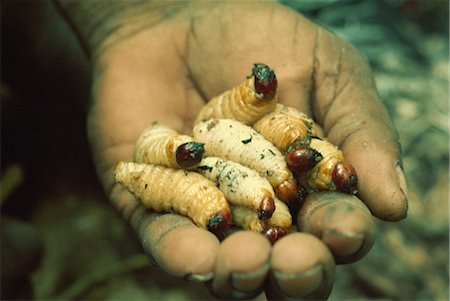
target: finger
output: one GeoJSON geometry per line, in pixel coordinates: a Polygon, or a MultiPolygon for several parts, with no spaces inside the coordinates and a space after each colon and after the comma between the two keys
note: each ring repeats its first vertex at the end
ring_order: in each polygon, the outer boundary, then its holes
{"type": "Polygon", "coordinates": [[[214,278],[210,286],[212,293],[221,298],[229,298],[246,299],[255,297],[262,292],[264,283],[269,270],[269,265],[271,246],[268,240],[263,236],[254,232],[248,231],[238,231],[225,239],[222,243],[218,251],[214,273],[214,278]]]}
{"type": "Polygon", "coordinates": [[[406,187],[402,169],[400,148],[397,134],[386,110],[379,99],[368,62],[354,48],[330,33],[319,28],[315,56],[316,60],[315,69],[315,99],[314,116],[322,126],[329,140],[340,147],[343,151],[347,159],[356,169],[358,176],[358,194],[367,205],[375,216],[387,220],[398,220],[406,217],[407,207],[406,187]]]}
{"type": "Polygon", "coordinates": [[[301,231],[313,234],[324,242],[333,254],[337,263],[348,263],[356,261],[365,255],[371,248],[375,239],[375,224],[369,210],[359,199],[354,196],[342,193],[334,192],[311,193],[306,199],[298,214],[297,221],[298,226],[301,231]]]}
{"type": "Polygon", "coordinates": [[[335,269],[335,263],[332,255],[325,245],[318,239],[312,235],[303,233],[293,233],[279,240],[273,247],[271,259],[271,268],[270,287],[266,291],[269,300],[276,300],[292,298],[325,299],[329,296],[333,285],[335,269]]]}
{"type": "Polygon", "coordinates": [[[218,240],[211,232],[198,228],[191,219],[177,214],[151,212],[134,199],[132,195],[120,186],[114,186],[112,197],[113,204],[121,204],[123,217],[129,221],[136,231],[142,244],[143,248],[153,261],[167,273],[175,277],[185,278],[190,280],[207,281],[212,278],[216,254],[220,244],[218,240]]]}

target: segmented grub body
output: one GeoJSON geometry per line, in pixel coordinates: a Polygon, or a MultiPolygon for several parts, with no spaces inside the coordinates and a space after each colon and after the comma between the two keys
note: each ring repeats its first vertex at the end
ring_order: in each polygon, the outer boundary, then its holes
{"type": "Polygon", "coordinates": [[[261,63],[255,63],[252,71],[252,75],[247,80],[236,86],[211,99],[202,109],[198,114],[194,124],[213,118],[220,119],[233,119],[245,124],[250,125],[266,114],[274,110],[277,104],[277,99],[276,95],[277,87],[277,79],[274,71],[266,65],[261,63]]]}
{"type": "Polygon", "coordinates": [[[183,135],[171,128],[167,126],[159,124],[153,124],[145,130],[138,139],[135,146],[135,161],[139,163],[146,163],[160,165],[175,168],[181,168],[193,166],[201,160],[204,152],[203,144],[194,141],[193,137],[187,135],[183,135]]]}
{"type": "Polygon", "coordinates": [[[235,120],[227,119],[212,119],[198,124],[194,127],[193,132],[194,138],[199,141],[205,143],[205,155],[218,157],[236,162],[255,170],[262,176],[268,179],[278,196],[285,202],[287,197],[279,195],[278,189],[284,186],[288,186],[286,183],[292,184],[289,190],[296,190],[295,184],[295,180],[292,173],[289,169],[285,160],[280,150],[249,126],[243,124],[235,120]]]}
{"type": "Polygon", "coordinates": [[[309,138],[312,134],[313,122],[306,114],[283,105],[279,104],[274,112],[267,114],[256,122],[253,126],[254,129],[277,147],[284,151],[290,146],[297,143],[309,144],[309,138]]]}
{"type": "Polygon", "coordinates": [[[241,206],[231,205],[231,210],[232,214],[233,222],[236,226],[242,227],[244,229],[260,232],[268,225],[273,226],[281,227],[286,229],[290,229],[292,222],[292,217],[286,204],[275,198],[275,210],[271,218],[265,221],[259,220],[257,214],[252,210],[246,207],[241,206]]]}
{"type": "Polygon", "coordinates": [[[267,237],[272,243],[289,232],[289,230],[292,224],[292,217],[286,204],[275,198],[275,210],[269,220],[260,220],[255,212],[246,207],[232,205],[231,208],[233,222],[235,225],[244,229],[261,233],[267,237]]]}
{"type": "Polygon", "coordinates": [[[154,165],[120,161],[115,168],[115,178],[117,182],[123,185],[138,199],[147,207],[159,212],[164,211],[168,212],[174,211],[191,218],[198,226],[208,229],[210,226],[211,218],[219,213],[226,221],[229,225],[231,213],[228,202],[222,192],[217,188],[215,184],[198,173],[154,165]]]}
{"type": "Polygon", "coordinates": [[[254,78],[252,77],[239,85],[211,99],[202,109],[197,116],[195,124],[211,118],[219,118],[234,119],[246,124],[251,125],[262,116],[274,110],[277,102],[276,97],[270,100],[264,100],[255,92],[254,85],[254,78]]]}
{"type": "Polygon", "coordinates": [[[337,164],[345,160],[342,152],[336,146],[326,140],[314,138],[310,141],[310,146],[322,154],[323,158],[318,164],[305,174],[300,175],[298,179],[301,185],[311,188],[315,190],[336,190],[336,186],[333,182],[332,175],[334,169],[337,164]]]}
{"type": "Polygon", "coordinates": [[[317,136],[316,124],[314,122],[308,115],[298,109],[294,108],[295,107],[285,105],[280,103],[278,103],[276,107],[274,112],[282,112],[282,113],[293,117],[301,120],[305,118],[305,122],[310,124],[310,128],[309,130],[313,136],[317,136]]]}
{"type": "Polygon", "coordinates": [[[196,170],[207,178],[216,183],[227,199],[231,204],[243,206],[247,207],[257,212],[260,219],[270,218],[275,208],[274,203],[275,194],[272,187],[266,178],[262,177],[258,172],[239,163],[215,157],[205,157],[198,165],[196,170]]]}

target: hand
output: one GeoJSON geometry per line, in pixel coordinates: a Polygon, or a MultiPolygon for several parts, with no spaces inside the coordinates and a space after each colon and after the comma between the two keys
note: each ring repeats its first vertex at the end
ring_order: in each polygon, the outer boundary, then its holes
{"type": "Polygon", "coordinates": [[[282,6],[267,2],[182,2],[170,7],[158,6],[155,14],[144,9],[133,11],[140,16],[134,19],[125,14],[114,21],[101,23],[119,29],[101,38],[93,34],[86,40],[92,51],[94,66],[93,103],[89,117],[89,135],[99,176],[113,204],[136,229],[146,251],[163,270],[172,275],[206,282],[214,295],[225,298],[248,298],[264,291],[270,300],[288,297],[327,298],[333,285],[335,264],[355,261],[367,253],[374,241],[374,224],[371,214],[385,220],[395,221],[404,218],[407,210],[406,189],[402,168],[397,135],[385,109],[379,100],[367,62],[352,46],[298,14],[282,6]],[[151,213],[120,186],[114,184],[112,169],[118,160],[133,160],[133,144],[143,129],[155,120],[189,134],[196,114],[208,99],[243,81],[256,61],[265,63],[275,70],[279,85],[278,94],[281,102],[299,109],[314,117],[328,139],[342,149],[347,159],[356,168],[359,178],[358,197],[335,193],[312,194],[301,208],[299,229],[304,232],[289,234],[272,247],[264,237],[256,233],[241,231],[228,237],[221,243],[210,233],[194,226],[189,219],[178,215],[151,213]]]}

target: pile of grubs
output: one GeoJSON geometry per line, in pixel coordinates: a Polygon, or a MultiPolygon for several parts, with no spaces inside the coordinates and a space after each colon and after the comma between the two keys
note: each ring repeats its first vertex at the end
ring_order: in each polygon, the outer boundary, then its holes
{"type": "Polygon", "coordinates": [[[273,243],[290,231],[293,218],[291,212],[300,206],[305,196],[314,191],[339,191],[352,194],[356,193],[357,177],[355,170],[345,159],[342,152],[334,145],[317,135],[313,120],[303,112],[279,103],[277,95],[277,79],[274,71],[265,64],[254,64],[251,75],[244,82],[211,99],[199,112],[190,135],[184,135],[165,125],[154,122],[142,133],[135,145],[134,162],[119,161],[115,168],[115,180],[124,186],[147,207],[158,212],[175,212],[191,218],[197,226],[209,230],[222,240],[231,225],[261,233],[273,243]]]}

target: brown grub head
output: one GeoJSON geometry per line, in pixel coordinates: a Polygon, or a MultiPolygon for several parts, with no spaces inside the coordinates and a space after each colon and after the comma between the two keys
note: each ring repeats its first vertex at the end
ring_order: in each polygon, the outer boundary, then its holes
{"type": "Polygon", "coordinates": [[[188,168],[193,166],[199,163],[202,159],[205,151],[204,147],[204,143],[194,142],[188,142],[179,146],[176,151],[176,160],[178,165],[183,168],[188,168]]]}
{"type": "Polygon", "coordinates": [[[352,165],[345,161],[336,164],[332,172],[332,180],[335,186],[336,186],[336,190],[346,193],[353,194],[357,194],[357,183],[358,181],[356,172],[352,165]]]}
{"type": "Polygon", "coordinates": [[[225,233],[227,232],[231,225],[231,213],[229,210],[223,209],[223,210],[217,213],[212,215],[208,221],[206,226],[209,231],[216,235],[219,239],[223,239],[225,237],[225,233]]]}
{"type": "Polygon", "coordinates": [[[285,228],[277,226],[269,226],[271,225],[264,227],[262,231],[261,232],[271,243],[272,245],[281,238],[286,235],[288,231],[285,228]]]}
{"type": "Polygon", "coordinates": [[[303,145],[295,149],[290,152],[285,156],[287,164],[291,171],[298,175],[298,174],[303,173],[311,169],[319,162],[323,159],[322,154],[316,150],[306,145],[303,145]]]}
{"type": "Polygon", "coordinates": [[[289,204],[294,203],[297,201],[297,196],[298,186],[295,180],[286,180],[274,189],[276,194],[280,200],[289,205],[289,204]]]}
{"type": "Polygon", "coordinates": [[[260,205],[258,209],[258,217],[260,220],[264,220],[269,219],[272,215],[275,209],[275,205],[274,200],[272,197],[268,196],[264,196],[260,203],[260,205]]]}
{"type": "Polygon", "coordinates": [[[262,95],[262,99],[266,100],[270,100],[274,98],[276,94],[277,88],[277,79],[274,71],[266,65],[261,63],[255,63],[252,72],[252,76],[254,76],[254,84],[256,93],[262,95]]]}

